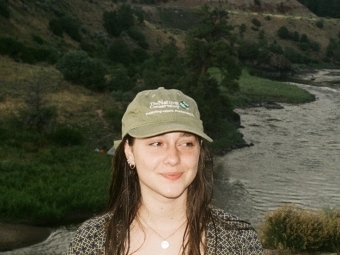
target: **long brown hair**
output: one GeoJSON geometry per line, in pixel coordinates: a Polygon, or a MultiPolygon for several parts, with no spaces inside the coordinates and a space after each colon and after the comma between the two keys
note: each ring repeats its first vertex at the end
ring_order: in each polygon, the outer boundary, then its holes
{"type": "MultiPolygon", "coordinates": [[[[129,254],[130,232],[130,226],[136,216],[141,203],[141,194],[139,180],[137,172],[128,166],[124,150],[124,146],[127,141],[131,147],[134,142],[134,137],[127,135],[118,146],[113,157],[112,171],[112,178],[109,190],[109,200],[106,212],[111,214],[106,226],[106,231],[105,254],[110,255],[125,255],[129,254]]],[[[211,210],[209,206],[212,196],[212,191],[213,163],[212,156],[202,140],[201,144],[198,168],[197,174],[193,181],[188,187],[187,208],[187,225],[183,239],[183,254],[197,255],[201,255],[201,246],[206,250],[205,245],[202,241],[208,223],[212,218],[211,210]]]]}

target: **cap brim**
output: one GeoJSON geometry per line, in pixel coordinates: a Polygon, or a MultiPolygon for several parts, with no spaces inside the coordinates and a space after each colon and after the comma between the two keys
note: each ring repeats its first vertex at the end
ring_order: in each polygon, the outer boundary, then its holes
{"type": "Polygon", "coordinates": [[[197,128],[183,124],[176,122],[171,123],[167,122],[162,124],[162,123],[155,125],[151,125],[140,127],[133,129],[129,130],[128,134],[136,138],[144,138],[162,134],[165,133],[171,132],[178,131],[186,132],[195,134],[210,142],[214,141],[207,135],[198,128],[197,128]]]}

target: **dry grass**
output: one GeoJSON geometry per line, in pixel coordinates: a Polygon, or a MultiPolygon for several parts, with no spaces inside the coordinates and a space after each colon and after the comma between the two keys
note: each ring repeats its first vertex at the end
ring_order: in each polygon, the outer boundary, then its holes
{"type": "Polygon", "coordinates": [[[340,252],[340,210],[304,210],[293,205],[285,205],[272,212],[267,213],[263,223],[260,227],[260,237],[263,244],[266,248],[275,249],[283,254],[293,254],[293,252],[340,252]]]}
{"type": "Polygon", "coordinates": [[[47,105],[52,105],[57,107],[58,116],[57,120],[59,124],[66,124],[83,130],[86,136],[95,142],[95,140],[104,142],[108,140],[111,141],[116,134],[113,134],[102,116],[102,112],[119,106],[109,94],[103,93],[97,93],[89,90],[81,86],[71,84],[63,80],[63,75],[52,66],[36,65],[31,65],[15,62],[11,59],[0,56],[0,112],[1,116],[17,115],[20,109],[24,109],[26,106],[24,99],[28,92],[27,88],[29,84],[34,83],[36,79],[43,77],[46,81],[46,85],[44,88],[44,99],[46,99],[47,105]]]}

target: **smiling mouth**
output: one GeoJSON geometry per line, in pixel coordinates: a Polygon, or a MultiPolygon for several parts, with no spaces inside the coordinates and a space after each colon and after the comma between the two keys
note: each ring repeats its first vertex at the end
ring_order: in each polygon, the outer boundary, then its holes
{"type": "Polygon", "coordinates": [[[162,175],[162,176],[169,180],[177,180],[181,177],[183,173],[164,173],[160,175],[162,175]]]}

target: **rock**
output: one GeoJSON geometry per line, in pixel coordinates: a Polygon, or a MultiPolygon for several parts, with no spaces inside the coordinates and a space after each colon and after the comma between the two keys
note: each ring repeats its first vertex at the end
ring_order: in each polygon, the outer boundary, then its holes
{"type": "Polygon", "coordinates": [[[44,241],[51,234],[51,230],[49,228],[37,227],[22,225],[18,225],[6,224],[0,223],[0,251],[7,251],[24,247],[28,246],[44,241]]]}

